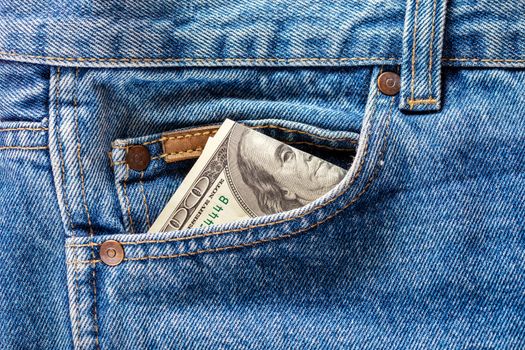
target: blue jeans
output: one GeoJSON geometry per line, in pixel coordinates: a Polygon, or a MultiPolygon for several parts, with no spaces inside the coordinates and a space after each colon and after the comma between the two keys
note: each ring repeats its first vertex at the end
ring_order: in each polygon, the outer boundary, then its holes
{"type": "Polygon", "coordinates": [[[0,6],[0,348],[5,349],[358,349],[409,348],[480,349],[525,349],[525,29],[524,2],[445,0],[376,1],[298,0],[83,1],[13,0],[0,6]],[[161,140],[165,132],[218,123],[229,117],[347,168],[348,174],[335,189],[300,209],[228,224],[171,232],[145,233],[195,161],[166,162],[161,140]],[[124,249],[125,259],[116,266],[105,265],[99,257],[102,243],[116,239],[124,249]],[[131,169],[125,158],[130,145],[145,145],[152,159],[144,171],[131,169]],[[378,86],[378,76],[389,71],[401,76],[401,89],[391,96],[378,86]]]}

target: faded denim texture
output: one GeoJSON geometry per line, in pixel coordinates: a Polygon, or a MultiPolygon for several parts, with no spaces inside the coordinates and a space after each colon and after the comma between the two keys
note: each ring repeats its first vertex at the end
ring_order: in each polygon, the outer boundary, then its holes
{"type": "Polygon", "coordinates": [[[0,4],[0,154],[0,349],[433,349],[524,349],[525,345],[525,31],[524,2],[415,0],[401,1],[200,1],[174,2],[69,1],[16,1],[0,4]],[[222,122],[226,118],[241,121],[349,169],[339,186],[309,205],[291,211],[222,225],[164,233],[145,233],[194,162],[165,163],[159,139],[163,132],[222,122]],[[142,173],[128,168],[124,160],[128,145],[145,144],[154,159],[142,173]],[[125,260],[113,268],[99,261],[100,244],[115,239],[124,245],[125,260]],[[386,70],[400,73],[402,88],[397,96],[386,96],[377,89],[377,76],[386,70]]]}

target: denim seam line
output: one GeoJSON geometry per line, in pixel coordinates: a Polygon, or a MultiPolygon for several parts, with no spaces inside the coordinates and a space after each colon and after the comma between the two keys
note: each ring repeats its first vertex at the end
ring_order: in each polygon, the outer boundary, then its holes
{"type": "MultiPolygon", "coordinates": [[[[87,200],[85,185],[85,177],[83,164],[81,154],[81,140],[79,132],[78,113],[78,76],[79,70],[78,66],[75,70],[74,82],[75,83],[73,103],[75,122],[75,127],[77,142],[77,160],[79,164],[79,169],[81,181],[81,192],[83,204],[87,219],[89,229],[90,239],[93,240],[94,236],[94,232],[87,200]]],[[[97,302],[97,289],[96,284],[97,280],[96,273],[96,267],[93,263],[92,272],[93,307],[93,311],[95,338],[95,344],[97,349],[100,349],[97,302]]],[[[91,251],[92,259],[95,260],[95,253],[94,246],[91,244],[91,251]]]]}
{"type": "MultiPolygon", "coordinates": [[[[325,137],[316,135],[309,132],[287,128],[271,124],[261,125],[250,127],[252,129],[263,129],[267,128],[276,129],[287,132],[306,135],[317,139],[331,141],[347,141],[350,143],[357,143],[357,141],[351,138],[346,137],[336,138],[325,137]]],[[[189,138],[193,137],[206,135],[210,134],[214,134],[218,131],[208,131],[206,132],[199,132],[176,136],[172,137],[163,137],[150,141],[142,143],[143,146],[148,145],[164,141],[185,138],[189,138]]],[[[117,149],[127,149],[130,145],[124,146],[113,145],[112,148],[117,149]]]]}
{"type": "Polygon", "coordinates": [[[429,58],[428,79],[428,83],[429,95],[428,100],[433,99],[432,88],[432,76],[433,54],[433,45],[435,34],[435,24],[436,14],[437,4],[437,0],[433,0],[432,24],[431,35],[429,46],[429,58]]]}
{"type": "Polygon", "coordinates": [[[63,57],[55,56],[35,55],[12,52],[8,52],[0,51],[0,55],[15,57],[24,57],[36,59],[42,59],[55,61],[84,62],[160,62],[237,62],[272,62],[315,61],[371,61],[399,60],[394,57],[387,58],[381,57],[372,57],[328,58],[317,57],[307,58],[176,58],[172,57],[160,58],[143,58],[133,57],[129,58],[107,57],[63,57]]]}
{"type": "MultiPolygon", "coordinates": [[[[129,58],[79,57],[62,57],[56,56],[34,55],[22,53],[0,51],[0,56],[6,56],[33,59],[41,59],[54,61],[77,62],[134,62],[138,63],[159,62],[246,62],[284,62],[323,61],[330,62],[359,61],[399,61],[399,58],[393,57],[386,58],[376,57],[330,58],[322,58],[318,57],[308,58],[169,58],[141,58],[133,57],[129,58]]],[[[459,62],[482,62],[505,63],[516,63],[525,62],[525,59],[492,58],[462,57],[442,58],[442,61],[459,62]]]]}
{"type": "MultiPolygon", "coordinates": [[[[152,259],[177,258],[177,257],[190,256],[205,253],[217,252],[258,245],[264,243],[289,238],[300,234],[315,228],[327,221],[333,218],[352,205],[368,190],[373,182],[378,176],[380,167],[384,165],[384,157],[387,147],[387,137],[388,137],[395,97],[392,97],[385,130],[380,152],[372,174],[361,191],[346,204],[327,217],[305,228],[283,235],[231,246],[200,250],[194,252],[171,255],[152,256],[148,256],[137,258],[126,258],[125,261],[132,261],[152,259]]],[[[313,208],[304,214],[274,222],[271,222],[238,229],[215,232],[211,232],[207,234],[164,240],[154,240],[134,242],[120,242],[124,245],[135,245],[147,243],[160,243],[211,236],[221,235],[227,233],[242,231],[258,227],[272,226],[282,222],[294,220],[301,218],[331,203],[346,193],[351,186],[360,175],[367,156],[369,155],[367,151],[369,139],[367,140],[366,149],[357,171],[351,183],[335,196],[328,201],[313,208]]],[[[97,258],[96,260],[78,261],[68,261],[67,264],[95,264],[101,261],[97,258]]],[[[85,244],[72,244],[67,246],[76,249],[77,247],[86,246],[85,244]]],[[[377,98],[377,91],[374,97],[377,98]]],[[[92,245],[95,243],[91,243],[87,245],[92,245]]]]}
{"type": "Polygon", "coordinates": [[[122,182],[122,186],[123,192],[126,202],[126,208],[128,215],[130,223],[130,227],[131,233],[135,233],[134,224],[131,213],[131,203],[128,195],[127,184],[129,177],[129,167],[126,162],[126,175],[124,181],[122,182]]]}
{"type": "Polygon", "coordinates": [[[33,127],[35,128],[27,127],[22,127],[18,128],[0,128],[0,132],[22,131],[32,131],[36,132],[41,131],[46,131],[50,130],[48,128],[40,127],[33,127]]]}
{"type": "MultiPolygon", "coordinates": [[[[134,223],[132,223],[132,219],[130,206],[128,194],[127,182],[129,175],[129,168],[126,162],[124,161],[115,163],[123,163],[118,165],[123,165],[126,167],[125,171],[125,175],[123,181],[121,178],[122,176],[117,177],[117,176],[114,177],[114,181],[115,187],[117,191],[118,197],[118,201],[120,205],[121,214],[124,220],[124,225],[126,231],[134,232],[134,223]]],[[[110,167],[115,167],[113,160],[113,154],[111,150],[108,154],[110,162],[110,167]]],[[[99,245],[91,241],[90,245],[98,246],[99,245]]],[[[84,245],[88,247],[88,244],[84,245]]],[[[66,243],[66,247],[68,246],[66,243]]]]}
{"type": "MultiPolygon", "coordinates": [[[[385,134],[383,138],[381,149],[375,167],[374,171],[361,191],[346,204],[327,217],[305,228],[283,235],[235,245],[222,247],[198,250],[193,252],[169,255],[149,256],[134,258],[125,258],[124,261],[137,261],[150,260],[167,259],[197,255],[205,253],[209,253],[226,251],[255,246],[265,243],[276,241],[297,236],[308,231],[316,228],[335,217],[355,203],[360,199],[362,195],[366,193],[376,178],[378,177],[380,168],[384,165],[384,157],[387,147],[387,138],[389,134],[389,130],[394,102],[394,97],[392,97],[392,102],[390,108],[385,134]]],[[[98,258],[97,260],[77,261],[69,261],[66,263],[70,265],[85,264],[93,264],[101,262],[98,258]]],[[[178,240],[174,239],[172,240],[146,241],[136,242],[120,242],[124,245],[129,244],[160,243],[178,240]]],[[[328,205],[329,201],[300,216],[295,217],[288,220],[300,218],[316,210],[320,207],[328,205]]],[[[331,202],[344,194],[351,184],[347,188],[340,192],[331,202]]],[[[355,178],[357,179],[364,163],[364,157],[355,178]]],[[[82,245],[69,245],[69,247],[78,247],[82,245]]],[[[199,238],[199,236],[187,237],[190,238],[199,238]]],[[[268,223],[269,224],[275,224],[278,222],[268,223]]],[[[221,233],[226,233],[229,231],[224,231],[221,233]]],[[[267,225],[258,225],[262,227],[267,225]]],[[[241,229],[236,230],[241,232],[241,229]]],[[[199,235],[202,237],[206,235],[199,235]]]]}
{"type": "MultiPolygon", "coordinates": [[[[75,315],[76,329],[76,333],[73,337],[77,344],[80,344],[81,325],[80,324],[80,308],[79,285],[79,276],[78,266],[74,266],[74,283],[75,299],[74,304],[75,302],[75,315]]],[[[78,259],[78,251],[74,252],[74,256],[78,259]]]]}
{"type": "MultiPolygon", "coordinates": [[[[75,321],[77,322],[76,326],[77,332],[76,336],[77,342],[80,345],[81,340],[80,339],[81,330],[80,323],[81,325],[80,316],[80,290],[78,281],[80,272],[78,270],[78,266],[75,266],[73,272],[75,276],[75,303],[76,301],[75,310],[75,321]]],[[[78,252],[74,252],[74,256],[78,259],[78,252]]]]}
{"type": "MultiPolygon", "coordinates": [[[[216,130],[213,131],[199,132],[198,132],[181,135],[170,137],[162,137],[158,139],[153,140],[142,143],[142,145],[149,145],[154,144],[160,142],[171,140],[176,140],[186,138],[190,138],[200,136],[212,135],[216,133],[218,131],[216,130]]],[[[113,148],[118,149],[126,148],[129,146],[113,146],[113,148]]]]}
{"type": "Polygon", "coordinates": [[[417,30],[418,28],[417,26],[418,18],[419,0],[416,0],[415,5],[414,23],[413,36],[412,50],[411,61],[411,95],[410,99],[413,100],[414,98],[415,80],[416,66],[415,68],[416,54],[417,30]]]}
{"type": "Polygon", "coordinates": [[[60,90],[61,70],[58,66],[56,72],[55,78],[56,76],[55,98],[54,99],[55,111],[56,117],[55,134],[57,141],[58,154],[60,159],[60,168],[61,178],[60,183],[63,196],[64,210],[68,219],[72,234],[72,237],[75,237],[75,226],[72,219],[71,211],[69,205],[69,198],[67,192],[67,184],[66,177],[65,164],[63,152],[63,145],[61,133],[61,124],[60,101],[60,90]]]}
{"type": "MultiPolygon", "coordinates": [[[[306,135],[317,139],[331,141],[346,141],[352,144],[357,144],[357,141],[351,138],[346,137],[334,138],[320,136],[304,131],[291,129],[269,124],[267,125],[262,125],[251,127],[253,129],[263,129],[267,128],[276,129],[291,133],[306,135]]],[[[199,132],[176,136],[174,137],[162,137],[158,139],[141,143],[145,146],[164,141],[201,136],[210,134],[214,134],[218,131],[208,131],[206,132],[199,132]]],[[[349,149],[332,147],[318,144],[306,141],[290,141],[292,142],[282,141],[291,144],[305,144],[330,150],[341,151],[349,151],[349,149]]],[[[199,147],[200,148],[186,150],[177,152],[164,153],[158,156],[152,157],[151,160],[156,160],[161,159],[169,155],[197,152],[203,149],[199,147]]],[[[110,154],[110,166],[114,167],[115,166],[125,165],[126,161],[118,161],[114,162],[110,154]]],[[[113,145],[112,149],[128,149],[130,145],[123,146],[113,145]]]]}
{"type": "Polygon", "coordinates": [[[148,231],[151,227],[151,224],[149,214],[149,208],[147,199],[145,191],[144,182],[143,184],[144,171],[141,171],[140,181],[139,181],[141,186],[140,189],[141,189],[143,202],[145,209],[145,215],[146,223],[148,227],[148,231]]]}
{"type": "Polygon", "coordinates": [[[495,58],[473,58],[465,57],[463,58],[445,58],[441,59],[444,61],[455,62],[473,62],[471,63],[480,62],[484,62],[503,63],[507,62],[512,63],[525,63],[525,59],[517,59],[495,58]]]}
{"type": "Polygon", "coordinates": [[[439,101],[433,98],[421,99],[412,99],[410,98],[406,100],[409,105],[411,109],[413,107],[416,105],[425,105],[423,104],[431,105],[439,103],[437,102],[439,101]]]}
{"type": "MultiPolygon", "coordinates": [[[[322,145],[317,144],[312,142],[304,141],[287,141],[276,139],[283,142],[288,144],[297,145],[308,145],[329,150],[344,152],[349,152],[353,150],[349,148],[339,148],[322,145]]],[[[173,155],[185,153],[190,153],[202,151],[203,149],[202,147],[198,147],[194,149],[191,149],[175,152],[164,153],[160,155],[149,158],[152,160],[157,160],[162,159],[170,155],[173,155]]],[[[119,161],[115,162],[111,162],[111,167],[125,165],[127,161],[119,161]]]]}
{"type": "MultiPolygon", "coordinates": [[[[16,144],[10,144],[10,142],[6,142],[8,145],[0,146],[0,150],[45,150],[49,149],[49,145],[38,145],[16,144]]],[[[4,132],[7,133],[12,133],[13,136],[17,132],[30,132],[36,134],[40,132],[50,130],[46,127],[9,127],[5,128],[0,128],[0,133],[4,132]]],[[[37,142],[40,143],[42,142],[37,142]]]]}
{"type": "Polygon", "coordinates": [[[49,146],[23,146],[13,145],[11,146],[0,146],[0,150],[45,150],[49,149],[49,146]]]}

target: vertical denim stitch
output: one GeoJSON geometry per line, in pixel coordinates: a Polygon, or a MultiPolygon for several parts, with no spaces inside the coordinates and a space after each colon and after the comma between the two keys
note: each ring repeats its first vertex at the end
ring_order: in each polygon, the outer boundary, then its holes
{"type": "Polygon", "coordinates": [[[429,44],[429,58],[428,79],[429,99],[433,99],[432,86],[432,76],[433,54],[433,45],[435,34],[435,20],[436,16],[437,0],[433,0],[432,24],[431,35],[430,43],[429,44]]]}
{"type": "MultiPolygon", "coordinates": [[[[79,133],[78,120],[78,76],[79,70],[78,66],[75,70],[75,88],[73,104],[74,104],[75,125],[77,142],[77,159],[79,163],[79,169],[81,180],[81,189],[83,204],[87,218],[89,229],[90,238],[93,239],[94,234],[86,196],[83,163],[81,157],[81,141],[79,133]]],[[[96,276],[96,265],[92,263],[92,276],[93,298],[93,308],[94,324],[96,348],[100,350],[97,308],[97,299],[96,276]]],[[[93,259],[95,259],[95,253],[93,244],[91,244],[91,254],[93,259]]]]}
{"type": "Polygon", "coordinates": [[[401,74],[402,78],[400,108],[409,111],[438,111],[441,107],[441,74],[445,16],[446,8],[446,0],[409,0],[407,4],[403,42],[403,54],[401,74]]]}
{"type": "MultiPolygon", "coordinates": [[[[74,310],[75,316],[73,321],[77,324],[73,325],[76,329],[76,333],[73,331],[73,344],[80,344],[81,340],[80,339],[80,335],[81,331],[79,315],[80,309],[79,287],[79,283],[78,281],[79,277],[78,266],[75,265],[73,270],[74,278],[74,310]]],[[[73,251],[75,259],[78,259],[78,249],[74,249],[73,251]]]]}
{"type": "MultiPolygon", "coordinates": [[[[411,83],[411,92],[410,99],[412,100],[414,99],[415,77],[416,69],[415,65],[416,59],[416,53],[417,31],[417,22],[418,18],[419,0],[416,0],[415,4],[414,25],[413,34],[412,55],[412,59],[411,72],[412,76],[411,83]]],[[[412,106],[409,108],[412,109],[412,106]]]]}
{"type": "Polygon", "coordinates": [[[60,161],[61,181],[61,185],[63,194],[65,211],[69,222],[69,225],[72,231],[72,236],[75,237],[75,227],[71,216],[71,212],[69,206],[67,191],[66,179],[64,159],[63,154],[63,145],[60,133],[61,120],[60,107],[60,82],[61,72],[60,67],[57,67],[56,76],[55,100],[56,118],[56,127],[55,132],[58,144],[59,155],[60,161]]]}
{"type": "Polygon", "coordinates": [[[76,135],[77,141],[77,159],[79,163],[79,171],[81,179],[81,189],[83,204],[87,219],[89,230],[90,235],[93,236],[93,231],[92,224],[86,197],[85,182],[83,163],[81,157],[81,142],[79,134],[78,117],[78,96],[77,98],[78,90],[78,74],[79,70],[78,67],[75,70],[75,89],[73,101],[74,108],[75,126],[76,135]]]}
{"type": "Polygon", "coordinates": [[[134,223],[132,218],[131,211],[131,207],[130,200],[128,196],[127,186],[127,182],[129,178],[129,168],[127,164],[126,165],[126,176],[123,182],[123,189],[124,195],[126,199],[127,205],[127,210],[129,218],[130,224],[130,228],[132,233],[135,233],[134,223]]]}
{"type": "Polygon", "coordinates": [[[124,232],[132,232],[134,224],[132,226],[130,211],[128,202],[129,200],[127,196],[127,186],[124,190],[124,180],[126,179],[127,173],[126,169],[125,155],[127,146],[120,147],[112,144],[112,150],[108,152],[110,159],[110,164],[114,182],[111,183],[115,186],[117,193],[119,208],[119,217],[122,218],[124,227],[119,231],[124,232]]]}
{"type": "Polygon", "coordinates": [[[144,184],[143,181],[143,177],[144,173],[145,172],[141,171],[140,180],[141,190],[143,198],[143,202],[145,207],[145,214],[146,222],[148,227],[148,231],[151,227],[151,225],[149,215],[149,207],[147,202],[147,198],[145,192],[144,184]]]}

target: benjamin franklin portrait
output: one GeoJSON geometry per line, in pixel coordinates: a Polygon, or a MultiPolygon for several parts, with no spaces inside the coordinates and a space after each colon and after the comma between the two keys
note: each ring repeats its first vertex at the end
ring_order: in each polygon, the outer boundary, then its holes
{"type": "Polygon", "coordinates": [[[305,205],[326,193],[339,183],[345,174],[345,170],[328,162],[246,127],[240,127],[241,132],[237,140],[236,160],[239,171],[244,183],[249,187],[254,194],[259,208],[265,215],[290,210],[305,205]]]}

